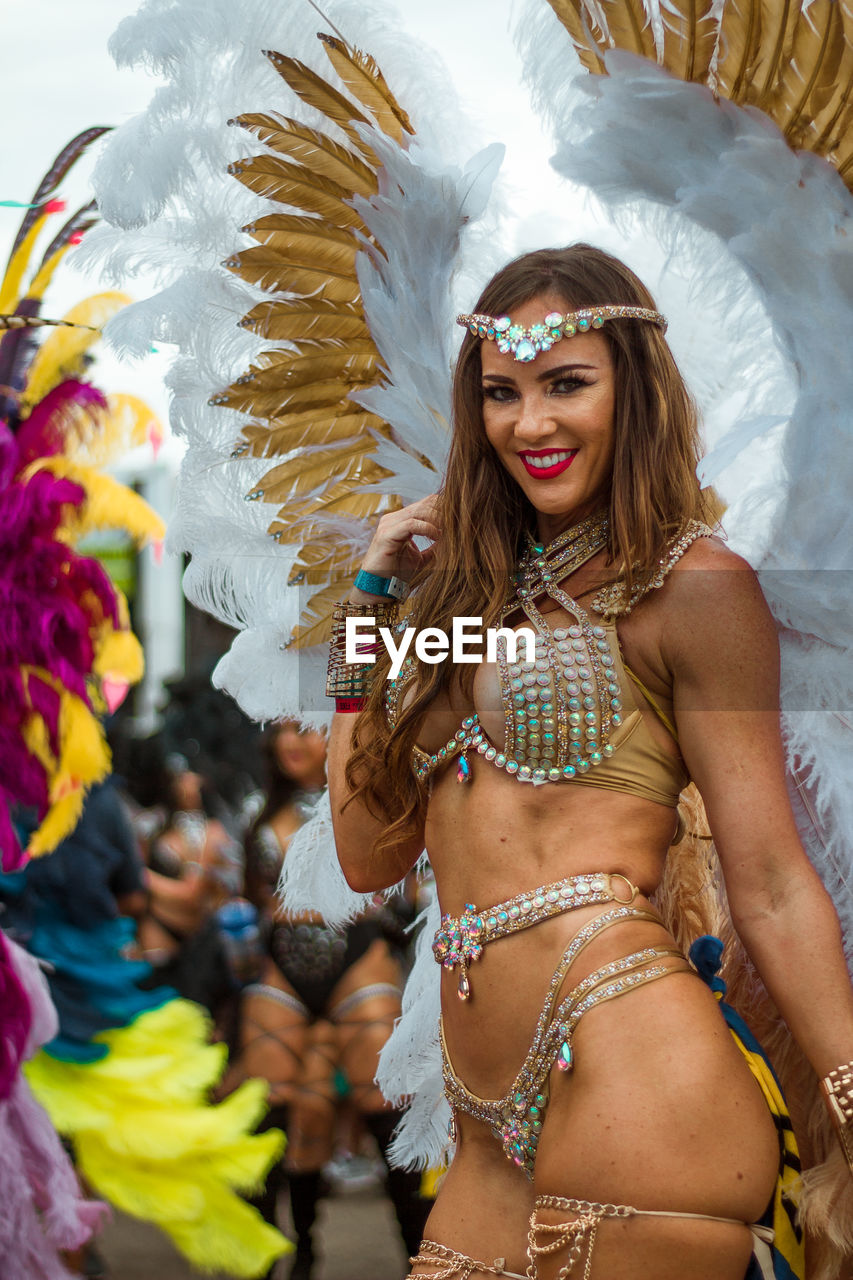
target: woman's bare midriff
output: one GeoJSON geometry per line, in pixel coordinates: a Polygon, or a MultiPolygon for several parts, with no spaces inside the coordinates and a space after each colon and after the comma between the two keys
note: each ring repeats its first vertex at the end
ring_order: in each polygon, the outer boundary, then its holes
{"type": "MultiPolygon", "coordinates": [[[[708,990],[698,977],[680,972],[588,1012],[574,1034],[575,1066],[570,1074],[552,1071],[550,1104],[539,1148],[533,1186],[508,1162],[484,1123],[460,1116],[458,1153],[428,1225],[428,1236],[482,1259],[506,1255],[508,1268],[523,1272],[526,1224],[534,1193],[712,1214],[750,1222],[762,1214],[771,1193],[778,1165],[778,1140],[764,1101],[708,990]],[[479,1193],[485,1184],[496,1210],[485,1207],[479,1193]]],[[[657,886],[676,823],[675,810],[632,796],[587,786],[521,784],[474,755],[469,782],[458,784],[453,764],[433,779],[425,841],[435,873],[442,911],[457,915],[468,902],[483,910],[518,893],[577,873],[620,872],[641,889],[634,906],[652,911],[648,898],[657,886]]],[[[442,1006],[448,1049],[459,1077],[478,1095],[497,1099],[509,1089],[530,1045],[548,984],[566,946],[584,923],[607,908],[598,905],[571,911],[488,945],[470,968],[471,999],[462,1003],[457,996],[458,971],[442,971],[442,1006]]],[[[664,926],[646,921],[629,921],[605,930],[580,954],[565,981],[563,993],[608,961],[650,945],[675,946],[664,926]]]]}

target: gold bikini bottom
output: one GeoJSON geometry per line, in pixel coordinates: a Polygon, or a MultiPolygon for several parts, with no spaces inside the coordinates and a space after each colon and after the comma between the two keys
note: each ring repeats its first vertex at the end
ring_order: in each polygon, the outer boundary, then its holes
{"type": "Polygon", "coordinates": [[[614,960],[591,973],[558,1002],[559,993],[571,965],[583,949],[603,931],[623,922],[638,920],[661,924],[655,913],[626,905],[609,909],[585,924],[570,942],[552,976],[530,1048],[508,1092],[498,1099],[485,1099],[470,1091],[456,1073],[449,1055],[442,1017],[439,1026],[445,1092],[454,1115],[450,1135],[455,1138],[455,1114],[461,1112],[488,1124],[508,1159],[532,1178],[536,1152],[549,1098],[549,1077],[554,1065],[567,1072],[573,1067],[572,1035],[580,1020],[592,1008],[675,972],[694,973],[680,951],[673,947],[651,946],[614,960]]]}

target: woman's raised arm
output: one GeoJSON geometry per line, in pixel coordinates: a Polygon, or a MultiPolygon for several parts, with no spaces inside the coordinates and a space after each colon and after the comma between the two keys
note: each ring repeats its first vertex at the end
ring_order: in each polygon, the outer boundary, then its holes
{"type": "MultiPolygon", "coordinates": [[[[387,888],[401,880],[414,864],[424,848],[423,830],[381,854],[374,853],[375,842],[384,829],[396,819],[396,813],[378,816],[371,813],[361,798],[350,801],[351,791],[346,780],[346,766],[353,752],[352,739],[356,715],[338,712],[334,717],[329,744],[328,765],[329,790],[338,858],[349,886],[360,893],[387,888]]],[[[413,540],[417,535],[435,540],[441,535],[436,514],[436,497],[432,495],[397,511],[387,513],[380,519],[364,560],[363,569],[378,578],[395,577],[407,581],[431,558],[432,548],[420,550],[413,540]]],[[[388,604],[387,598],[354,587],[350,597],[353,604],[388,604]]]]}

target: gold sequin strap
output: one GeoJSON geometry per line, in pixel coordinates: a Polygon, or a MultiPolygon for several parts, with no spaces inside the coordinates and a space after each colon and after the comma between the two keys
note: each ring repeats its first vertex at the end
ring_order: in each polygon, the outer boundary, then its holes
{"type": "Polygon", "coordinates": [[[428,1265],[435,1269],[425,1274],[426,1280],[466,1280],[475,1275],[489,1275],[508,1278],[512,1280],[526,1280],[521,1275],[505,1270],[505,1259],[501,1258],[497,1259],[490,1265],[432,1241],[424,1240],[417,1256],[410,1258],[410,1266],[428,1265]]]}
{"type": "Polygon", "coordinates": [[[668,548],[654,574],[635,583],[630,593],[626,594],[625,583],[618,581],[599,590],[592,599],[592,610],[606,618],[626,615],[649,592],[662,586],[667,576],[692,544],[700,538],[714,536],[714,531],[700,521],[690,521],[683,532],[668,548]]]}

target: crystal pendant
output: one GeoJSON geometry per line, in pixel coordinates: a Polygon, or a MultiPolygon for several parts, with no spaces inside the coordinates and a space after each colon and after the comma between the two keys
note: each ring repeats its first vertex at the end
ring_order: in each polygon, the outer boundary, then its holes
{"type": "Polygon", "coordinates": [[[461,783],[467,782],[470,777],[470,766],[464,753],[459,758],[457,769],[457,781],[461,783]]]}
{"type": "Polygon", "coordinates": [[[458,998],[462,1001],[467,1001],[470,997],[471,993],[470,984],[465,968],[463,967],[460,977],[458,987],[458,998]]]}
{"type": "Polygon", "coordinates": [[[558,1068],[563,1071],[568,1071],[572,1068],[573,1062],[573,1055],[571,1047],[568,1041],[564,1041],[560,1049],[557,1061],[558,1068]]]}

